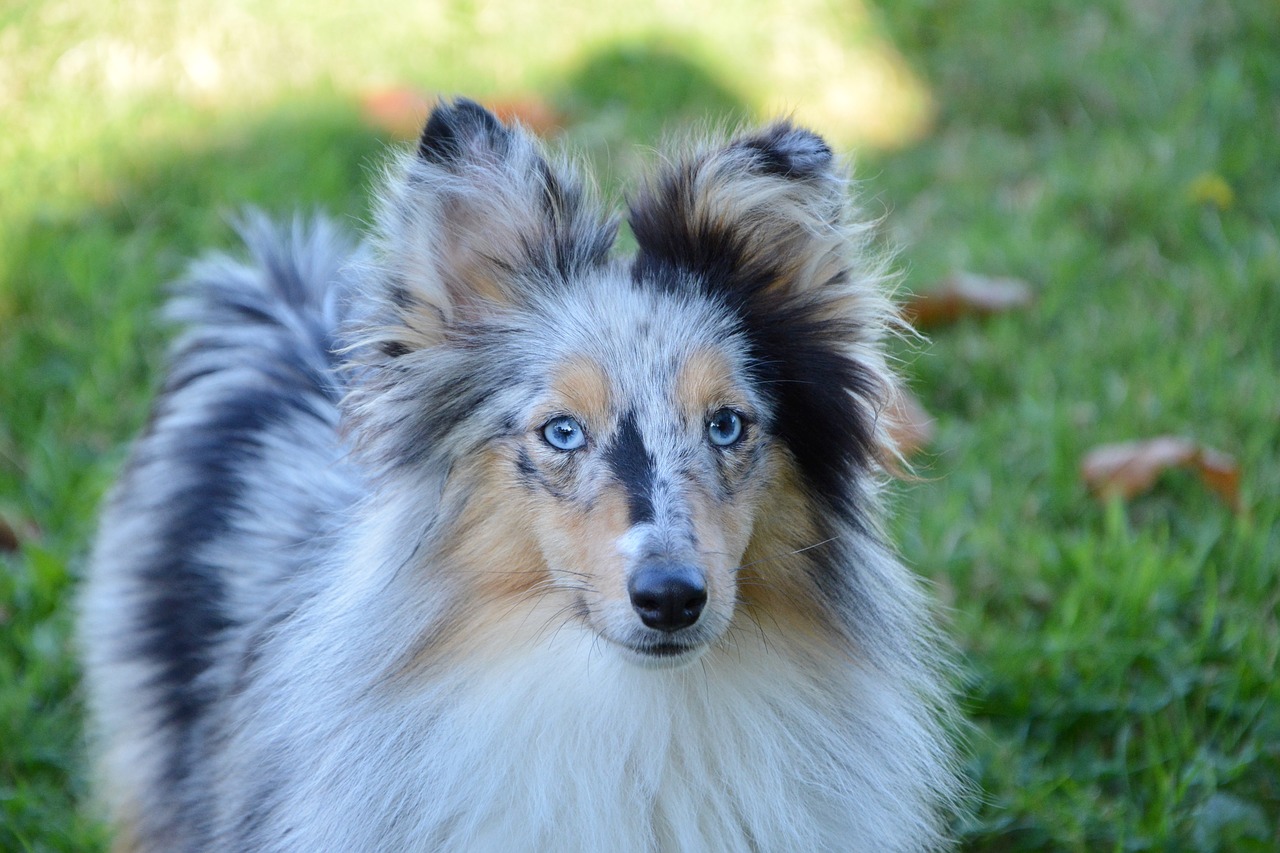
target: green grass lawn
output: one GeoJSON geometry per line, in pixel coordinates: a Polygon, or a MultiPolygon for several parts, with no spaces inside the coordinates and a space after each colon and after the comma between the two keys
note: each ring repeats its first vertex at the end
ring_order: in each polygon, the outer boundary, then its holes
{"type": "Polygon", "coordinates": [[[1280,208],[1280,8],[1273,0],[887,1],[880,4],[697,2],[659,12],[572,0],[555,19],[517,4],[421,3],[365,14],[363,2],[226,4],[205,0],[124,4],[14,0],[0,7],[0,517],[20,544],[0,553],[0,850],[96,850],[107,842],[87,803],[71,604],[99,501],[145,415],[169,332],[152,319],[164,285],[201,249],[232,244],[226,218],[247,203],[280,213],[324,207],[358,225],[368,217],[367,191],[388,140],[361,116],[361,98],[394,86],[495,98],[537,96],[565,116],[560,142],[587,154],[618,193],[666,131],[694,122],[724,124],[789,110],[856,153],[862,191],[901,254],[904,288],[922,291],[954,269],[1023,278],[1036,293],[1030,309],[934,331],[930,342],[901,356],[939,430],[917,463],[924,481],[901,489],[895,528],[909,561],[934,582],[963,659],[963,703],[972,721],[967,768],[981,793],[957,829],[967,850],[1277,850],[1280,840],[1280,208]],[[1185,435],[1235,455],[1243,472],[1239,508],[1233,511],[1189,472],[1168,472],[1150,493],[1125,503],[1095,501],[1079,478],[1080,459],[1093,445],[1167,433],[1185,435]]]}

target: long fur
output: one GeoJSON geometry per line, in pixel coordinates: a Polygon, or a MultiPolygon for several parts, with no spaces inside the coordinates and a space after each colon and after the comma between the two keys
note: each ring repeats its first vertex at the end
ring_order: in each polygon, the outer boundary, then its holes
{"type": "Polygon", "coordinates": [[[894,455],[884,413],[897,389],[880,344],[895,319],[836,159],[820,137],[786,123],[686,152],[651,179],[628,213],[639,251],[629,260],[611,254],[616,228],[568,166],[551,162],[530,137],[464,100],[437,107],[418,145],[391,165],[372,238],[360,247],[323,220],[279,226],[253,215],[240,225],[250,261],[217,256],[193,267],[171,312],[186,326],[152,417],[105,509],[82,602],[81,633],[102,785],[122,851],[492,850],[635,851],[838,850],[912,851],[940,849],[956,792],[944,658],[917,583],[882,541],[878,490],[894,455]],[[652,626],[635,589],[643,572],[673,572],[706,589],[690,624],[652,626]],[[578,450],[551,446],[546,426],[569,415],[585,439],[578,450]],[[708,441],[708,421],[729,411],[743,426],[729,447],[708,441]]]}

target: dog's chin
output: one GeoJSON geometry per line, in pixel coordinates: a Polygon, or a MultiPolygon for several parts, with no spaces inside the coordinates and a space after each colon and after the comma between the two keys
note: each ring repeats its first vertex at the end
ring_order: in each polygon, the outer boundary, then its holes
{"type": "Polygon", "coordinates": [[[651,642],[642,641],[629,643],[614,640],[609,643],[626,661],[643,669],[666,670],[683,668],[698,660],[705,653],[709,646],[708,642],[698,642],[667,640],[651,642]]]}

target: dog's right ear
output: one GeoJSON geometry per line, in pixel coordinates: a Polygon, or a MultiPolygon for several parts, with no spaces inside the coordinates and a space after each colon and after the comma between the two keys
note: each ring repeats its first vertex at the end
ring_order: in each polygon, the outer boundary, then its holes
{"type": "Polygon", "coordinates": [[[616,222],[600,214],[571,170],[550,165],[530,133],[507,126],[476,102],[462,99],[437,105],[428,119],[415,151],[399,158],[378,209],[375,267],[370,289],[379,309],[363,340],[390,357],[438,344],[454,325],[480,319],[495,310],[520,305],[538,290],[551,287],[605,261],[616,236],[616,222]]]}

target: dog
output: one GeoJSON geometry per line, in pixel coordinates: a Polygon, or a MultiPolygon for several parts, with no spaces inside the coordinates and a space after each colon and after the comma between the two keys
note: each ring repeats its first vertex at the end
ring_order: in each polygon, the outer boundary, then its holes
{"type": "Polygon", "coordinates": [[[439,102],[418,141],[390,163],[370,237],[358,243],[324,218],[279,223],[248,213],[239,226],[250,260],[214,256],[193,264],[169,311],[184,326],[151,417],[105,507],[82,596],[80,630],[100,789],[121,851],[913,851],[945,849],[958,786],[946,649],[920,585],[884,541],[880,493],[898,462],[888,425],[898,383],[884,353],[885,336],[901,325],[887,294],[886,266],[850,199],[847,172],[820,136],[785,121],[674,155],[638,191],[627,209],[635,256],[614,255],[619,226],[572,168],[471,100],[439,102]]]}

